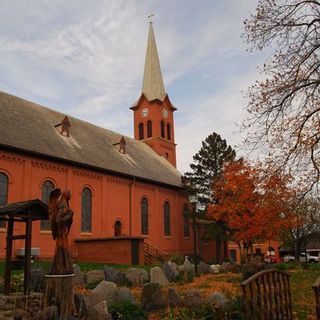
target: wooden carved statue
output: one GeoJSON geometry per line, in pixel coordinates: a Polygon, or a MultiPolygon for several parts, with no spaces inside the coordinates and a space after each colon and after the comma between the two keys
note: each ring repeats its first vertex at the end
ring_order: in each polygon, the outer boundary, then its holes
{"type": "Polygon", "coordinates": [[[49,216],[53,238],[56,242],[55,254],[53,260],[50,272],[50,274],[72,274],[73,272],[72,262],[68,237],[73,220],[73,212],[69,205],[69,201],[71,197],[71,194],[69,190],[65,190],[62,194],[60,189],[57,188],[52,191],[50,195],[49,202],[49,216]]]}
{"type": "Polygon", "coordinates": [[[54,305],[58,307],[59,319],[69,319],[71,314],[75,314],[74,307],[73,276],[74,276],[69,242],[68,237],[73,220],[73,212],[69,205],[71,194],[69,190],[62,192],[57,188],[51,192],[49,200],[49,216],[53,238],[56,242],[55,252],[49,274],[47,275],[45,300],[47,305],[54,305]]]}

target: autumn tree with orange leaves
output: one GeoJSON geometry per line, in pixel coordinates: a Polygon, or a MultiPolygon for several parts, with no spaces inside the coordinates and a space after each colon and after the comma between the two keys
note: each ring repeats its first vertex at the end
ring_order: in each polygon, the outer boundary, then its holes
{"type": "Polygon", "coordinates": [[[242,159],[225,165],[223,174],[221,178],[213,187],[213,192],[218,202],[209,206],[208,212],[214,220],[224,222],[228,227],[230,234],[230,238],[237,243],[241,254],[242,262],[245,262],[250,248],[255,241],[273,239],[278,236],[279,231],[287,228],[290,221],[290,208],[289,204],[293,196],[293,192],[288,188],[289,177],[277,175],[266,176],[262,168],[258,167],[254,167],[242,159]]]}

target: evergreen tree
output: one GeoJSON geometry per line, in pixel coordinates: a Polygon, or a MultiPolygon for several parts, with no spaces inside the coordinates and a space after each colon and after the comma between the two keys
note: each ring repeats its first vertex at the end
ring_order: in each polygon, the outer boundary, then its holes
{"type": "MultiPolygon", "coordinates": [[[[213,185],[220,177],[222,173],[224,164],[232,161],[236,158],[236,153],[231,146],[228,146],[226,140],[221,138],[219,134],[212,132],[202,143],[202,148],[193,157],[194,162],[190,165],[191,171],[185,174],[184,178],[187,183],[185,185],[187,194],[196,195],[201,206],[201,210],[197,210],[196,217],[205,216],[207,205],[215,203],[215,199],[213,193],[213,185]]],[[[218,221],[212,221],[212,222],[204,226],[204,232],[202,236],[202,240],[215,239],[216,243],[216,263],[223,263],[222,251],[226,252],[226,247],[221,244],[227,240],[227,229],[225,223],[218,221]]],[[[193,213],[188,214],[192,217],[193,213]]]]}
{"type": "Polygon", "coordinates": [[[190,165],[191,171],[185,174],[185,178],[189,183],[187,193],[197,195],[198,200],[201,204],[206,205],[210,203],[214,203],[214,196],[212,190],[212,186],[214,183],[220,176],[222,172],[224,163],[232,161],[236,158],[236,153],[231,146],[228,146],[226,140],[221,138],[219,134],[212,132],[202,143],[202,147],[193,157],[194,162],[190,165]]]}

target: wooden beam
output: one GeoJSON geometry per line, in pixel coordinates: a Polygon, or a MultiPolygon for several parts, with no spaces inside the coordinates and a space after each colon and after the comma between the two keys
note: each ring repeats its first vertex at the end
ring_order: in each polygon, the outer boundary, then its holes
{"type": "Polygon", "coordinates": [[[12,240],[26,239],[26,235],[14,235],[12,236],[11,237],[12,240]]]}
{"type": "Polygon", "coordinates": [[[31,244],[32,226],[32,222],[31,215],[28,220],[26,222],[26,226],[25,245],[25,258],[24,277],[24,295],[29,294],[30,286],[31,265],[31,244]]]}
{"type": "Polygon", "coordinates": [[[6,247],[6,259],[5,264],[4,283],[4,294],[7,295],[10,293],[11,273],[11,266],[12,252],[13,242],[12,237],[13,233],[14,223],[13,219],[9,219],[7,228],[6,247]]]}

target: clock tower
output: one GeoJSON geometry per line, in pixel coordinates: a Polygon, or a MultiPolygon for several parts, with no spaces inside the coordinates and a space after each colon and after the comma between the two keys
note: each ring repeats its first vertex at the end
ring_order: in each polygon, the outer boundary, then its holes
{"type": "Polygon", "coordinates": [[[144,71],[143,83],[141,96],[135,104],[130,108],[134,111],[134,135],[135,139],[143,141],[150,146],[153,150],[166,159],[176,168],[176,146],[174,136],[174,118],[173,113],[176,109],[172,104],[165,90],[163,82],[162,76],[152,22],[149,22],[149,30],[144,71]]]}

